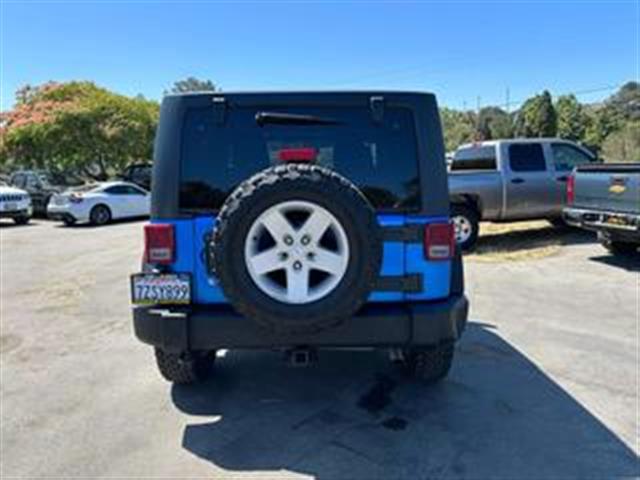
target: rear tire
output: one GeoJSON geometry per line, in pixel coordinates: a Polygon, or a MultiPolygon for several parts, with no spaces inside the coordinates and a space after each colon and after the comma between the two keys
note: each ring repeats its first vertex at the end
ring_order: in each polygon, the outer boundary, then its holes
{"type": "Polygon", "coordinates": [[[169,353],[159,348],[155,348],[155,356],[158,369],[165,380],[179,384],[190,384],[205,380],[210,375],[215,359],[215,351],[200,353],[192,353],[188,355],[175,353],[169,353]]]}
{"type": "Polygon", "coordinates": [[[479,233],[479,221],[480,217],[477,211],[472,206],[457,204],[451,205],[451,218],[454,225],[456,242],[463,251],[471,251],[475,246],[479,233]]]}
{"type": "Polygon", "coordinates": [[[554,227],[558,229],[567,229],[570,227],[569,226],[562,217],[554,217],[556,218],[552,218],[548,219],[548,222],[554,227]]]}
{"type": "Polygon", "coordinates": [[[105,205],[100,204],[93,207],[90,212],[90,224],[98,226],[105,225],[111,221],[112,215],[110,209],[105,205]]]}
{"type": "Polygon", "coordinates": [[[25,225],[29,223],[30,219],[30,217],[28,216],[17,216],[19,217],[14,217],[13,221],[14,219],[15,224],[20,225],[25,225]]]}
{"type": "Polygon", "coordinates": [[[454,354],[454,342],[447,342],[435,346],[427,347],[411,348],[403,350],[403,359],[401,363],[406,372],[417,379],[429,384],[436,383],[446,377],[451,367],[454,354]]]}
{"type": "Polygon", "coordinates": [[[638,245],[634,243],[617,241],[609,240],[603,240],[602,245],[613,254],[617,256],[630,256],[638,253],[638,245]]]}

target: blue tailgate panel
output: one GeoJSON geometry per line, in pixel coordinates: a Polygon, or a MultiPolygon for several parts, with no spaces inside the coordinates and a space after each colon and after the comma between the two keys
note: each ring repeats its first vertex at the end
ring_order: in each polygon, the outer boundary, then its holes
{"type": "MultiPolygon", "coordinates": [[[[405,300],[431,300],[447,297],[449,293],[451,261],[425,261],[422,243],[384,242],[381,276],[400,276],[406,274],[419,273],[423,275],[423,291],[416,293],[374,291],[370,294],[369,302],[397,302],[405,300]]],[[[215,219],[210,216],[203,216],[192,219],[170,221],[175,227],[177,257],[172,270],[178,272],[187,272],[192,274],[193,302],[203,304],[227,303],[215,277],[208,275],[205,251],[205,237],[211,233],[215,219]]],[[[378,221],[381,226],[402,226],[406,223],[415,224],[449,221],[442,217],[406,217],[402,215],[378,215],[378,221]]],[[[240,254],[242,250],[235,250],[229,254],[240,254]]]]}

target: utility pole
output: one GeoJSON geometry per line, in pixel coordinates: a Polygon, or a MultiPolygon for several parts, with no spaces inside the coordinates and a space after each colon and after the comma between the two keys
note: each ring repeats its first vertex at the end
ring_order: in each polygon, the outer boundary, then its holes
{"type": "Polygon", "coordinates": [[[506,88],[505,103],[505,109],[507,113],[510,113],[510,91],[509,87],[506,88]]]}

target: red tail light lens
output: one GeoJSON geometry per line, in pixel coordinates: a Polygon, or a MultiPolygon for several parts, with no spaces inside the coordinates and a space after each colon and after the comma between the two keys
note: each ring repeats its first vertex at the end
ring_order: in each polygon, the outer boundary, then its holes
{"type": "Polygon", "coordinates": [[[566,185],[566,190],[567,204],[571,205],[574,201],[575,197],[575,177],[573,174],[568,177],[566,185]]]}
{"type": "Polygon", "coordinates": [[[174,227],[170,224],[150,224],[144,226],[145,240],[145,258],[147,263],[158,264],[168,264],[173,263],[175,250],[174,227]]]}
{"type": "Polygon", "coordinates": [[[453,257],[455,250],[455,238],[453,225],[449,223],[434,223],[426,226],[424,240],[424,257],[431,260],[447,260],[453,257]]]}
{"type": "Polygon", "coordinates": [[[314,162],[317,157],[317,150],[314,148],[309,148],[305,147],[303,148],[287,148],[281,149],[278,153],[278,157],[280,161],[285,162],[292,162],[296,161],[305,162],[314,162]]]}

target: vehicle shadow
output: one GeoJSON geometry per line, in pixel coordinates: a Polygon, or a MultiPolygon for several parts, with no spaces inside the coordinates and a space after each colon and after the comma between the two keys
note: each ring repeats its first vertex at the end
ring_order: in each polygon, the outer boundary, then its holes
{"type": "Polygon", "coordinates": [[[624,256],[620,255],[606,254],[599,256],[590,257],[589,260],[601,263],[606,265],[620,268],[630,272],[640,272],[640,253],[624,256]]]}
{"type": "Polygon", "coordinates": [[[27,227],[34,227],[38,226],[38,223],[30,222],[26,224],[17,224],[11,220],[7,221],[0,221],[0,229],[22,228],[27,227]]]}
{"type": "Polygon", "coordinates": [[[149,216],[143,216],[139,217],[127,217],[129,218],[111,220],[110,222],[104,225],[96,225],[89,223],[78,223],[67,225],[60,221],[56,228],[71,229],[94,229],[107,228],[110,226],[125,224],[134,223],[149,219],[149,216]]]}
{"type": "Polygon", "coordinates": [[[274,352],[236,352],[221,358],[213,380],[195,387],[172,386],[173,403],[185,414],[203,416],[202,422],[188,420],[181,443],[186,450],[222,469],[238,472],[263,471],[276,477],[284,471],[311,475],[318,479],[351,478],[609,478],[638,475],[637,456],[619,438],[522,354],[485,325],[471,323],[460,346],[451,374],[442,384],[428,388],[398,374],[383,355],[372,352],[336,351],[321,352],[319,363],[304,370],[285,366],[274,352]]]}
{"type": "Polygon", "coordinates": [[[560,228],[546,225],[535,228],[519,228],[516,222],[512,231],[505,227],[504,231],[500,231],[501,224],[488,233],[481,232],[474,250],[473,255],[513,253],[547,249],[552,250],[563,245],[574,245],[592,243],[596,243],[597,239],[594,233],[588,231],[567,227],[560,228]]]}

